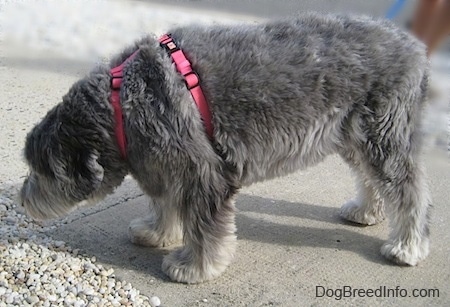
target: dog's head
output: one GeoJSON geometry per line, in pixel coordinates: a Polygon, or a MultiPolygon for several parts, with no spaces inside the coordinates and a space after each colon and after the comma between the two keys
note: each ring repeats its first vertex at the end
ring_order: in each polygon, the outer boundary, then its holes
{"type": "Polygon", "coordinates": [[[112,117],[108,102],[108,83],[104,75],[98,74],[77,82],[63,99],[61,103],[48,112],[44,119],[31,130],[26,139],[24,155],[30,169],[29,177],[25,179],[21,192],[22,203],[28,213],[35,218],[42,219],[57,217],[67,213],[85,201],[91,203],[96,201],[112,191],[123,179],[126,173],[124,164],[116,147],[111,135],[112,127],[112,117]]]}

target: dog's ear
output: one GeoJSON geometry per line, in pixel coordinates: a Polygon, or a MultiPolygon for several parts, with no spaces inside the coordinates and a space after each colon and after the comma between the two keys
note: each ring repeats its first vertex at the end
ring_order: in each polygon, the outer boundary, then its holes
{"type": "Polygon", "coordinates": [[[61,189],[66,191],[74,200],[79,201],[85,200],[92,194],[100,188],[104,177],[104,169],[97,160],[99,160],[99,156],[97,152],[72,151],[60,156],[52,163],[54,174],[61,187],[61,189]]]}

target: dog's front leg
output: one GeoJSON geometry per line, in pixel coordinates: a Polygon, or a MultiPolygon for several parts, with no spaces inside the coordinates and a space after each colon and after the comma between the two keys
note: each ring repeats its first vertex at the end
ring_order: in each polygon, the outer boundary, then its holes
{"type": "Polygon", "coordinates": [[[218,173],[211,173],[207,171],[202,173],[198,179],[191,180],[183,187],[180,211],[183,227],[184,247],[173,252],[164,258],[162,269],[172,280],[187,283],[197,283],[213,279],[221,274],[231,262],[235,251],[236,244],[235,210],[233,197],[234,191],[227,186],[225,181],[218,173]]]}
{"type": "Polygon", "coordinates": [[[165,197],[153,198],[149,199],[149,214],[145,217],[134,219],[129,226],[129,236],[132,243],[144,246],[161,247],[165,247],[182,240],[182,228],[177,208],[168,196],[165,197]]]}

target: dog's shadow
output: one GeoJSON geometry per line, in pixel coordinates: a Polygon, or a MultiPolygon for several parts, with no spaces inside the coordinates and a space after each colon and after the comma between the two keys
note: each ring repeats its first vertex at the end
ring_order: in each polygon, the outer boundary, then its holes
{"type": "MultiPolygon", "coordinates": [[[[237,234],[239,241],[259,242],[271,244],[299,247],[316,247],[351,251],[373,262],[387,264],[379,253],[382,241],[379,237],[364,234],[365,228],[354,228],[348,223],[341,220],[338,208],[289,202],[264,198],[243,194],[236,200],[237,210],[236,224],[238,229],[237,234]]],[[[68,224],[53,233],[52,236],[65,241],[71,246],[81,249],[90,255],[94,255],[101,261],[112,265],[123,270],[138,270],[162,280],[169,281],[161,270],[162,257],[178,246],[163,249],[137,246],[130,242],[127,235],[128,224],[131,219],[145,215],[147,211],[145,197],[141,196],[142,202],[135,204],[122,204],[83,218],[68,224]],[[119,206],[128,206],[127,211],[119,206]]]]}
{"type": "Polygon", "coordinates": [[[386,264],[386,260],[380,255],[379,250],[383,242],[377,235],[382,225],[365,227],[361,225],[343,220],[339,215],[339,208],[293,202],[288,202],[280,200],[274,200],[247,195],[242,195],[237,202],[238,213],[236,219],[238,230],[237,234],[239,239],[288,246],[325,248],[351,251],[375,263],[386,264]],[[372,236],[372,229],[377,230],[372,236]]]}

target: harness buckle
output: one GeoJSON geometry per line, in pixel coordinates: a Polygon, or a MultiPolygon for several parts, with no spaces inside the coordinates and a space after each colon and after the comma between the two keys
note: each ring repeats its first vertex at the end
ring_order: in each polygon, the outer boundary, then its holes
{"type": "Polygon", "coordinates": [[[177,51],[180,50],[179,48],[173,40],[170,34],[165,34],[160,40],[160,45],[170,54],[172,54],[177,51]]]}
{"type": "Polygon", "coordinates": [[[190,90],[200,85],[200,79],[198,75],[195,71],[190,71],[192,72],[188,72],[185,76],[184,74],[184,79],[187,87],[189,91],[190,90]]]}

